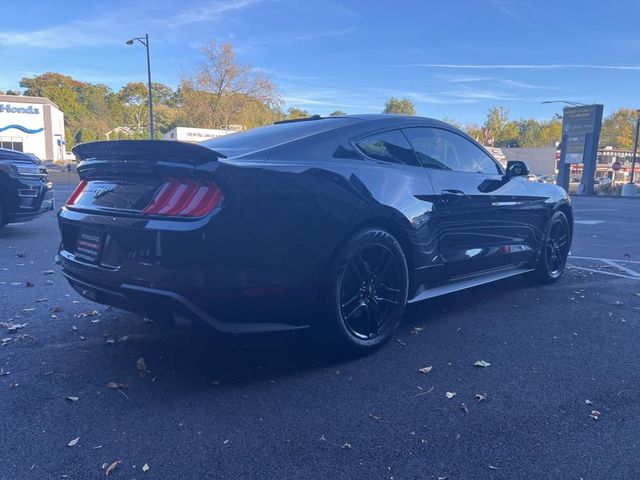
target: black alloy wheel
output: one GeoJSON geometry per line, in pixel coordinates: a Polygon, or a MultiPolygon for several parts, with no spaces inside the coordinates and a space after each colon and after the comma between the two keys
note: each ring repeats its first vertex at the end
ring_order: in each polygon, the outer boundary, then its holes
{"type": "Polygon", "coordinates": [[[329,324],[330,330],[340,345],[352,350],[362,352],[376,348],[390,338],[400,322],[406,306],[408,290],[408,271],[406,258],[401,246],[391,234],[381,229],[368,229],[354,235],[340,251],[335,267],[330,277],[330,319],[329,324]]]}
{"type": "Polygon", "coordinates": [[[571,241],[571,233],[568,220],[563,212],[556,212],[550,219],[547,229],[547,233],[541,253],[538,265],[534,273],[537,279],[544,283],[554,282],[561,277],[565,269],[571,241]]]}

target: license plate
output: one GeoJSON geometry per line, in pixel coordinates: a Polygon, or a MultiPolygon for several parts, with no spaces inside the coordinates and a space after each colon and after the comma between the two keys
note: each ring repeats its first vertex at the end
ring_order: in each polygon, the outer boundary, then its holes
{"type": "Polygon", "coordinates": [[[76,247],[76,257],[82,260],[90,263],[97,264],[99,261],[102,250],[104,239],[104,232],[86,229],[81,229],[77,238],[76,247]]]}

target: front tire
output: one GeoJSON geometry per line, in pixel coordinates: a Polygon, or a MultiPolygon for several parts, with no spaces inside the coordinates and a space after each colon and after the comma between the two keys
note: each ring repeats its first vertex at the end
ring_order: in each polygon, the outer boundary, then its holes
{"type": "Polygon", "coordinates": [[[539,283],[545,284],[555,282],[561,277],[564,272],[571,242],[571,232],[568,220],[566,216],[563,212],[559,211],[554,213],[549,221],[544,241],[541,250],[536,269],[532,274],[533,279],[539,283]]]}
{"type": "Polygon", "coordinates": [[[402,247],[392,234],[379,228],[369,228],[356,233],[341,247],[333,262],[325,283],[324,314],[318,321],[318,330],[322,331],[329,345],[350,353],[361,354],[375,350],[390,338],[397,328],[403,316],[407,301],[409,281],[407,260],[402,247]]]}

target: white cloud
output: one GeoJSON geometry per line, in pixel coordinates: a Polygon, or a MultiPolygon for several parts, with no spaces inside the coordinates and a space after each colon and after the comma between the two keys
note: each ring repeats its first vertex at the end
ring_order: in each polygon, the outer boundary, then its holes
{"type": "MultiPolygon", "coordinates": [[[[119,44],[131,37],[132,33],[140,32],[141,26],[137,13],[130,11],[124,12],[115,12],[107,16],[95,12],[96,18],[89,20],[73,20],[69,22],[38,30],[24,31],[0,32],[0,45],[56,49],[98,47],[106,45],[119,44]]],[[[220,19],[226,14],[255,4],[262,0],[222,0],[215,2],[201,2],[194,6],[180,5],[180,13],[176,15],[169,9],[166,17],[149,18],[145,22],[145,27],[172,28],[178,28],[197,23],[208,22],[220,19]]]]}
{"type": "Polygon", "coordinates": [[[73,47],[85,47],[98,46],[122,42],[122,38],[113,35],[113,25],[117,24],[117,18],[101,18],[90,21],[74,21],[49,28],[31,31],[0,32],[0,45],[9,46],[20,46],[57,49],[63,49],[73,47]]]}
{"type": "Polygon", "coordinates": [[[449,69],[483,69],[487,70],[494,69],[519,69],[542,70],[567,69],[585,69],[640,70],[640,65],[613,65],[591,64],[441,64],[415,63],[411,64],[398,65],[402,67],[448,68],[449,69]]]}
{"type": "Polygon", "coordinates": [[[223,0],[225,1],[208,2],[189,8],[185,8],[181,6],[182,10],[176,17],[165,21],[167,26],[176,27],[215,20],[219,18],[226,13],[244,8],[256,3],[261,0],[223,0]]]}

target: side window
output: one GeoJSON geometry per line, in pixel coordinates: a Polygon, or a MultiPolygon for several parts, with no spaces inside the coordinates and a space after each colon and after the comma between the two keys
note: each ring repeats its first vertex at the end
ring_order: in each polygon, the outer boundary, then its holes
{"type": "Polygon", "coordinates": [[[359,140],[355,143],[360,150],[367,156],[373,159],[391,163],[403,164],[415,166],[420,166],[411,146],[401,131],[396,130],[379,133],[359,140]]]}
{"type": "Polygon", "coordinates": [[[456,171],[481,173],[493,175],[501,173],[495,161],[483,150],[465,138],[453,132],[444,129],[425,127],[417,127],[403,130],[416,152],[424,167],[456,171]]]}

